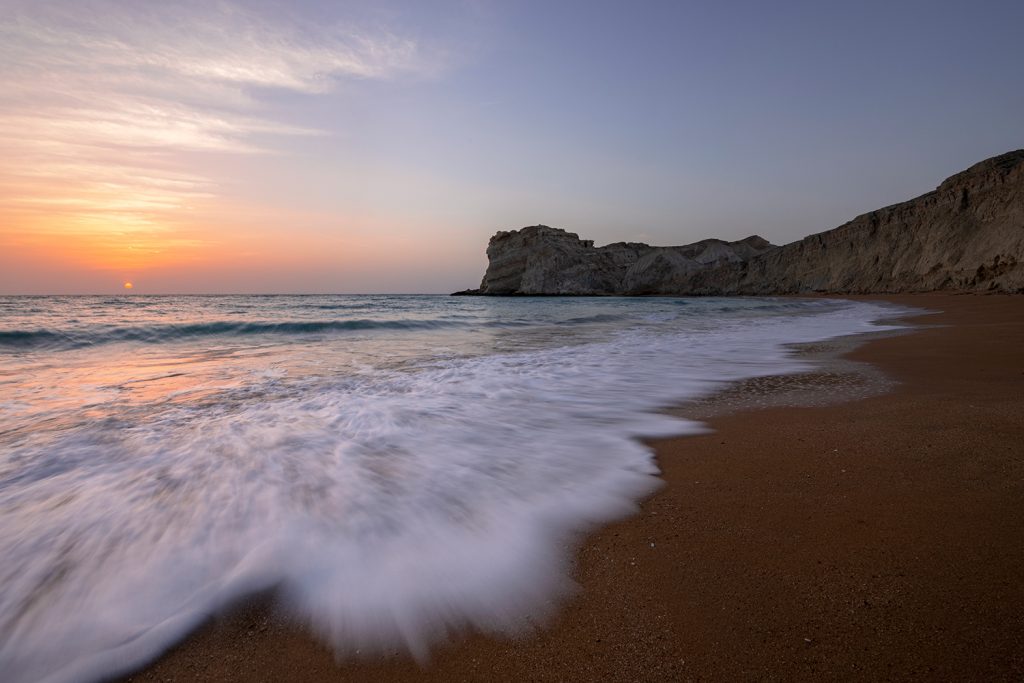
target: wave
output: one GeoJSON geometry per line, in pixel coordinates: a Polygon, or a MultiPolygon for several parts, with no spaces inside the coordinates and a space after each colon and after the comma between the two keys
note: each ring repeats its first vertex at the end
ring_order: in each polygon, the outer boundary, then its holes
{"type": "Polygon", "coordinates": [[[0,330],[0,348],[55,350],[121,342],[164,343],[206,336],[296,335],[369,330],[430,330],[466,326],[466,322],[438,320],[381,320],[360,319],[354,320],[259,322],[216,321],[203,323],[114,327],[78,331],[47,330],[0,330]]]}
{"type": "MultiPolygon", "coordinates": [[[[569,347],[449,359],[406,372],[386,369],[356,376],[320,375],[277,391],[278,378],[257,378],[198,403],[112,414],[110,421],[81,417],[79,423],[13,445],[8,471],[0,471],[0,579],[0,668],[11,683],[102,680],[151,659],[214,611],[249,593],[275,588],[282,607],[340,653],[408,650],[421,659],[450,632],[466,629],[512,634],[530,628],[573,590],[567,551],[580,532],[635,511],[635,501],[658,486],[657,467],[641,438],[700,432],[704,426],[656,411],[714,390],[727,381],[806,369],[785,345],[865,331],[889,309],[857,302],[818,316],[726,319],[687,329],[626,328],[611,339],[569,347]]],[[[299,322],[300,331],[324,327],[299,322]]],[[[175,327],[195,331],[210,324],[175,327]]]]}
{"type": "MultiPolygon", "coordinates": [[[[520,318],[504,319],[488,319],[472,316],[453,316],[448,318],[380,320],[368,319],[292,321],[281,322],[251,321],[213,321],[201,323],[100,327],[72,330],[37,329],[33,330],[0,330],[0,348],[23,350],[59,350],[122,342],[137,342],[151,344],[167,343],[209,336],[301,335],[381,330],[402,331],[424,331],[457,328],[511,328],[535,325],[536,322],[520,318]]],[[[553,322],[558,325],[576,325],[622,321],[627,316],[612,314],[598,314],[553,322]]]]}

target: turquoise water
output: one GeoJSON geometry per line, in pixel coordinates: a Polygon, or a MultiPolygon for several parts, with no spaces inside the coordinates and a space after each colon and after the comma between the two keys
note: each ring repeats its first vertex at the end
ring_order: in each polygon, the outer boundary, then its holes
{"type": "Polygon", "coordinates": [[[762,299],[479,298],[430,296],[130,297],[0,297],[0,661],[6,681],[86,681],[117,673],[158,654],[215,610],[250,592],[273,589],[280,605],[339,651],[404,647],[420,658],[450,630],[468,627],[507,633],[528,627],[569,591],[567,544],[581,531],[626,514],[658,484],[656,465],[640,437],[700,432],[705,427],[657,411],[747,377],[805,370],[784,345],[882,329],[874,322],[897,312],[888,305],[834,300],[762,299]]]}

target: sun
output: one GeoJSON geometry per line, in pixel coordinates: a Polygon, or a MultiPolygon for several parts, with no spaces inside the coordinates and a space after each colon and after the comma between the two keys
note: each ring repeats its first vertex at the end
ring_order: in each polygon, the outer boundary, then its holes
{"type": "Polygon", "coordinates": [[[127,282],[124,282],[123,287],[125,290],[131,290],[133,287],[133,283],[129,281],[125,281],[127,282]]]}

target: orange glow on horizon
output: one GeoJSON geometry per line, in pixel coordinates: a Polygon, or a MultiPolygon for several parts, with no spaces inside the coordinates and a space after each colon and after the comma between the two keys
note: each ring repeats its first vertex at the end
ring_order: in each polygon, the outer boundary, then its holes
{"type": "MultiPolygon", "coordinates": [[[[146,292],[191,292],[201,282],[204,291],[275,291],[279,289],[331,289],[360,291],[368,286],[355,283],[387,270],[412,270],[422,262],[424,243],[399,233],[399,225],[372,215],[338,216],[311,212],[283,211],[262,206],[208,202],[202,209],[176,215],[152,216],[149,223],[106,220],[116,216],[51,214],[18,215],[0,206],[0,271],[7,270],[7,281],[0,277],[4,290],[95,292],[110,286],[123,293],[133,293],[137,282],[146,281],[146,292]]],[[[436,231],[423,229],[425,236],[436,231]]]]}
{"type": "Polygon", "coordinates": [[[339,85],[343,79],[388,81],[395,76],[430,77],[446,65],[387,32],[328,32],[311,42],[305,22],[265,21],[259,11],[185,11],[174,21],[155,20],[161,13],[124,6],[102,12],[28,11],[4,31],[2,51],[14,63],[0,78],[12,96],[0,109],[0,293],[127,292],[137,278],[146,293],[187,291],[365,291],[388,286],[392,274],[413,283],[412,273],[424,268],[423,251],[438,248],[432,264],[451,253],[436,236],[443,226],[421,226],[420,200],[434,207],[436,194],[421,186],[421,171],[401,163],[368,180],[367,193],[357,192],[367,172],[363,165],[347,166],[345,156],[327,152],[345,136],[301,109],[312,98],[349,97],[339,85]],[[311,174],[309,182],[293,182],[298,168],[311,174]]]}
{"type": "Polygon", "coordinates": [[[64,263],[70,266],[98,270],[136,271],[150,268],[174,266],[204,260],[210,254],[204,242],[167,229],[127,230],[103,221],[84,218],[79,220],[27,221],[13,229],[0,230],[0,246],[11,251],[19,251],[28,256],[33,254],[50,262],[64,263]]]}

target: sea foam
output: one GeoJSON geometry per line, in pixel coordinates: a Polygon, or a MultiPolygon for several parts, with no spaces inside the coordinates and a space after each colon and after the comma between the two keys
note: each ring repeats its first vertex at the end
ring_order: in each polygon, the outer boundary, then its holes
{"type": "Polygon", "coordinates": [[[0,669],[8,682],[89,680],[124,672],[154,657],[215,611],[250,593],[273,588],[281,606],[341,653],[405,648],[421,660],[450,631],[467,628],[510,634],[538,625],[574,587],[569,577],[570,548],[582,532],[635,511],[637,501],[660,485],[652,453],[639,438],[700,433],[704,425],[658,413],[659,409],[706,394],[733,380],[807,369],[785,345],[886,328],[872,323],[893,309],[863,302],[797,307],[801,315],[691,319],[686,325],[620,328],[596,341],[449,358],[340,376],[313,375],[287,382],[273,372],[198,400],[147,405],[43,432],[31,432],[5,444],[0,469],[0,669]]]}

